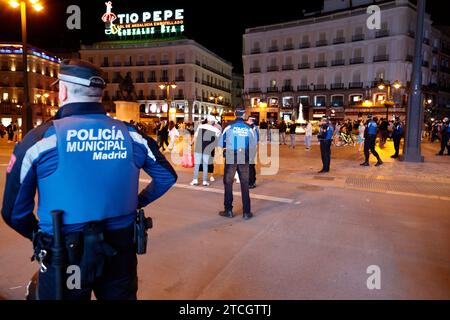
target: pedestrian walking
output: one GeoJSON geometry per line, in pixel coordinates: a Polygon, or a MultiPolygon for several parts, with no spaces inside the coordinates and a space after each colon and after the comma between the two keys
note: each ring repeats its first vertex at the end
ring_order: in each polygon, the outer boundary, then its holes
{"type": "Polygon", "coordinates": [[[141,133],[132,125],[108,117],[101,102],[106,85],[102,70],[86,61],[73,59],[61,61],[59,76],[59,99],[61,107],[53,119],[28,133],[14,151],[7,172],[2,212],[5,223],[32,242],[34,247],[34,258],[42,265],[38,277],[38,295],[40,300],[58,299],[62,288],[62,298],[66,300],[90,300],[93,291],[97,300],[136,300],[138,287],[136,253],[142,253],[145,241],[144,231],[135,234],[136,224],[145,229],[150,225],[144,226],[139,223],[145,217],[137,212],[165,194],[176,182],[177,176],[171,165],[158,150],[156,142],[151,138],[141,133]],[[77,266],[81,273],[81,288],[70,288],[58,285],[73,282],[73,271],[65,272],[69,266],[77,266]],[[142,168],[152,179],[152,183],[139,193],[139,173],[142,168]],[[63,210],[62,229],[52,227],[52,214],[53,210],[63,210]],[[35,192],[39,187],[39,199],[36,217],[33,211],[35,204],[35,192]],[[61,247],[56,247],[59,234],[63,243],[61,247]],[[56,281],[56,275],[61,276],[61,267],[63,278],[56,281]],[[56,253],[64,258],[58,259],[56,253]]]}
{"type": "Polygon", "coordinates": [[[170,142],[168,147],[169,151],[172,151],[174,149],[175,145],[178,140],[180,136],[180,134],[174,122],[172,121],[170,121],[169,126],[169,134],[170,142]]]}
{"type": "Polygon", "coordinates": [[[447,150],[447,155],[450,155],[450,148],[449,144],[450,138],[450,130],[449,117],[448,119],[447,117],[443,119],[443,123],[441,129],[441,148],[438,154],[436,155],[440,156],[444,155],[444,152],[446,148],[447,150]]]}
{"type": "Polygon", "coordinates": [[[305,133],[305,146],[307,151],[310,151],[311,149],[312,144],[313,128],[311,122],[308,121],[306,126],[305,133]]]}
{"type": "Polygon", "coordinates": [[[369,161],[370,153],[371,153],[376,157],[377,161],[376,165],[377,167],[382,165],[383,163],[379,155],[376,151],[375,149],[376,145],[377,131],[378,131],[377,120],[376,118],[372,118],[372,115],[368,115],[368,122],[366,126],[365,135],[364,151],[365,157],[365,162],[360,165],[363,166],[370,166],[369,161]]]}
{"type": "Polygon", "coordinates": [[[361,120],[359,125],[358,132],[358,141],[359,147],[358,151],[359,153],[363,152],[364,148],[365,134],[366,126],[365,126],[363,121],[361,120]]]}
{"type": "Polygon", "coordinates": [[[215,121],[213,116],[209,115],[207,119],[206,123],[202,124],[198,127],[194,136],[194,141],[191,143],[195,144],[194,155],[194,161],[195,165],[194,170],[194,176],[193,180],[190,184],[191,186],[195,186],[199,185],[198,177],[200,170],[200,166],[202,166],[203,176],[203,186],[209,186],[208,177],[208,166],[213,164],[214,158],[213,154],[214,150],[218,143],[218,139],[221,133],[217,128],[213,126],[215,121]]]}
{"type": "Polygon", "coordinates": [[[280,145],[287,145],[286,142],[286,138],[287,126],[285,121],[283,119],[280,123],[279,127],[280,137],[280,145]]]}
{"type": "Polygon", "coordinates": [[[294,121],[296,120],[292,120],[289,125],[287,131],[290,137],[290,148],[295,149],[296,145],[296,131],[298,124],[294,121]]]}
{"type": "MultiPolygon", "coordinates": [[[[251,151],[250,155],[249,174],[249,188],[252,189],[256,188],[256,170],[257,152],[257,148],[256,148],[249,150],[251,151]]],[[[256,143],[260,142],[259,141],[259,131],[255,124],[256,118],[250,116],[247,122],[247,123],[251,128],[254,132],[255,138],[256,136],[256,143]]],[[[237,180],[239,180],[239,177],[237,177],[237,180]]]]}
{"type": "Polygon", "coordinates": [[[241,192],[243,205],[243,216],[244,220],[248,220],[252,218],[251,206],[249,190],[249,172],[250,156],[257,147],[257,139],[254,132],[250,126],[243,121],[245,110],[238,109],[235,113],[237,119],[227,126],[224,130],[220,139],[220,147],[224,148],[225,160],[224,185],[225,189],[224,210],[219,213],[221,217],[234,218],[233,207],[233,182],[236,171],[240,179],[241,192]]]}
{"type": "Polygon", "coordinates": [[[324,117],[321,122],[320,131],[318,137],[320,144],[321,153],[323,168],[317,173],[327,173],[330,171],[331,153],[331,147],[333,136],[334,131],[332,126],[328,118],[324,117]]]}

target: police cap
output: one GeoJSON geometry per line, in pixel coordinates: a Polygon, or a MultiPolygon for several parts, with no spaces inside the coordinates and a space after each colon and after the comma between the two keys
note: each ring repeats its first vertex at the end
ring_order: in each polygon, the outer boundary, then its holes
{"type": "Polygon", "coordinates": [[[238,118],[243,118],[245,114],[245,109],[241,108],[237,108],[235,111],[235,116],[238,118]]]}
{"type": "Polygon", "coordinates": [[[84,86],[89,87],[93,87],[105,89],[106,83],[103,77],[103,71],[99,68],[92,64],[86,61],[77,59],[66,59],[61,62],[60,69],[59,78],[53,85],[57,84],[60,80],[66,82],[84,86]]]}
{"type": "Polygon", "coordinates": [[[372,114],[370,114],[366,117],[369,119],[372,119],[373,118],[372,114]]]}

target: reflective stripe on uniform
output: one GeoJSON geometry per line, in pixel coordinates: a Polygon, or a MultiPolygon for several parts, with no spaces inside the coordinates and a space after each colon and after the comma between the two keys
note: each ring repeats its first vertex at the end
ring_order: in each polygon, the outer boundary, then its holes
{"type": "Polygon", "coordinates": [[[51,149],[56,148],[57,144],[57,139],[55,134],[51,136],[43,139],[38,142],[29,149],[27,151],[24,157],[21,168],[20,175],[20,183],[23,183],[28,173],[32,166],[34,161],[43,153],[51,149]]]}
{"type": "Polygon", "coordinates": [[[130,135],[134,142],[135,142],[142,145],[147,149],[147,153],[150,158],[155,161],[156,161],[156,158],[150,149],[147,142],[143,137],[143,136],[136,132],[129,132],[130,135]]]}

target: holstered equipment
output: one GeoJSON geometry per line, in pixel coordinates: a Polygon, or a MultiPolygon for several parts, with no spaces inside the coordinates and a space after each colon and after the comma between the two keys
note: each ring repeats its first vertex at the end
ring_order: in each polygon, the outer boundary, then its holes
{"type": "Polygon", "coordinates": [[[134,237],[134,241],[136,248],[136,252],[138,255],[142,255],[146,254],[147,250],[148,235],[147,231],[153,227],[153,222],[151,218],[145,218],[145,214],[143,209],[138,210],[135,226],[134,237]]]}

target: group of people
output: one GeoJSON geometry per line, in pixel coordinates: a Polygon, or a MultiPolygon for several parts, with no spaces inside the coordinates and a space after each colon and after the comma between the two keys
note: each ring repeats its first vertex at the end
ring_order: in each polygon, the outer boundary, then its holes
{"type": "Polygon", "coordinates": [[[20,129],[18,124],[17,121],[12,121],[9,125],[5,127],[4,125],[0,123],[0,136],[2,140],[6,135],[9,143],[17,143],[19,140],[19,133],[20,129]]]}
{"type": "Polygon", "coordinates": [[[429,140],[428,141],[432,143],[438,140],[441,144],[440,150],[436,155],[440,156],[444,155],[445,149],[447,149],[447,155],[450,155],[450,147],[449,143],[450,139],[450,132],[449,117],[444,117],[446,118],[427,121],[425,124],[424,133],[424,138],[429,140]]]}
{"type": "Polygon", "coordinates": [[[404,123],[397,116],[394,121],[390,122],[385,119],[379,119],[369,114],[366,123],[361,119],[355,121],[347,120],[343,123],[339,122],[334,126],[328,118],[324,117],[320,125],[320,131],[318,137],[320,143],[323,168],[319,173],[326,173],[330,171],[331,153],[331,147],[334,141],[342,139],[349,141],[354,141],[353,134],[357,127],[359,151],[364,150],[364,161],[360,166],[370,166],[369,161],[371,153],[377,160],[376,167],[383,165],[381,158],[376,150],[376,142],[378,136],[380,141],[380,147],[383,148],[389,136],[393,139],[395,152],[390,158],[396,159],[399,158],[401,140],[404,135],[404,123]]]}

